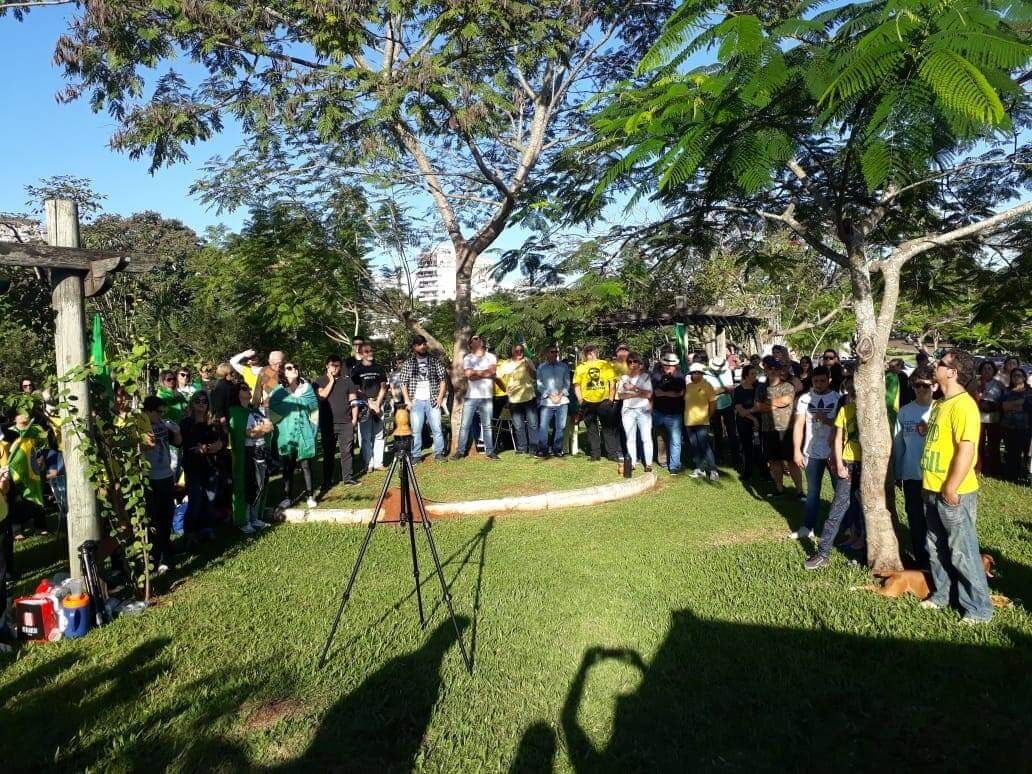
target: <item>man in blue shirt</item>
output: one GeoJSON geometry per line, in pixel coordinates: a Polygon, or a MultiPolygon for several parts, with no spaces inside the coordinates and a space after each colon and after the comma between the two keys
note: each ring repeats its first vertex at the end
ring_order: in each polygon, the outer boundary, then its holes
{"type": "Polygon", "coordinates": [[[923,497],[921,460],[925,443],[925,437],[932,405],[932,391],[934,383],[934,370],[929,366],[920,366],[911,373],[910,384],[916,396],[915,400],[903,406],[898,412],[894,429],[893,448],[894,479],[902,485],[914,559],[921,569],[928,568],[929,559],[926,541],[927,532],[926,505],[923,497]]]}
{"type": "Polygon", "coordinates": [[[564,456],[564,437],[570,400],[571,374],[569,366],[558,360],[559,351],[557,345],[550,345],[546,350],[546,361],[537,367],[537,390],[540,408],[538,450],[536,457],[547,457],[550,452],[558,457],[564,456]],[[554,419],[555,426],[553,440],[549,442],[550,425],[554,419]]]}

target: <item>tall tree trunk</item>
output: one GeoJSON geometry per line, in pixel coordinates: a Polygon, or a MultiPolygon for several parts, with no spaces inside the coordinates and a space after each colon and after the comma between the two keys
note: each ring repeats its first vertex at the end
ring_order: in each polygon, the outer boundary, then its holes
{"type": "Polygon", "coordinates": [[[455,325],[451,366],[451,383],[453,390],[453,400],[450,420],[451,430],[451,450],[454,454],[458,449],[459,433],[466,389],[466,381],[463,365],[463,359],[468,350],[468,341],[471,334],[472,306],[472,273],[478,255],[468,246],[464,245],[456,249],[456,278],[455,325]]]}
{"type": "MultiPolygon", "coordinates": [[[[872,291],[870,271],[862,249],[850,250],[850,274],[854,309],[857,325],[857,342],[856,353],[859,361],[854,380],[856,392],[858,428],[863,455],[860,490],[867,535],[867,555],[869,568],[876,573],[896,572],[903,569],[891,514],[886,506],[885,482],[891,458],[891,433],[888,422],[884,376],[884,366],[888,340],[888,329],[880,326],[872,291]]],[[[895,298],[884,300],[891,303],[894,311],[895,298]]]]}

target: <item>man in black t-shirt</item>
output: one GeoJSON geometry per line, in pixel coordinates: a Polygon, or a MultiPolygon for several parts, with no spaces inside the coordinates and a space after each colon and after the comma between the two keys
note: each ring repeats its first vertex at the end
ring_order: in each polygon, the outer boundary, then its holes
{"type": "Polygon", "coordinates": [[[666,353],[660,359],[660,372],[652,376],[653,396],[653,424],[657,431],[665,430],[667,435],[667,460],[668,470],[672,475],[680,472],[682,465],[681,449],[682,445],[685,379],[678,369],[680,361],[675,353],[666,353]]]}
{"type": "Polygon", "coordinates": [[[358,425],[361,442],[361,469],[366,472],[383,468],[384,443],[383,426],[384,403],[387,392],[387,375],[385,369],[373,360],[373,347],[368,341],[360,344],[359,353],[360,360],[351,370],[351,377],[356,387],[359,402],[358,425]]]}
{"type": "Polygon", "coordinates": [[[357,418],[357,399],[355,386],[348,374],[342,372],[342,359],[335,354],[326,360],[326,373],[314,381],[319,402],[319,422],[323,456],[323,470],[321,490],[323,494],[331,488],[334,477],[333,473],[335,452],[339,449],[342,481],[345,485],[354,485],[353,464],[353,452],[354,430],[357,418]]]}

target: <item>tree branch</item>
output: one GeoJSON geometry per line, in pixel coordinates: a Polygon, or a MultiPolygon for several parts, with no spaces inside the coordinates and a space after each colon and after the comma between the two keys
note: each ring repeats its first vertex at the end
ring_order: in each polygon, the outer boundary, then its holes
{"type": "Polygon", "coordinates": [[[964,238],[985,232],[1007,222],[1032,214],[1032,200],[982,220],[939,235],[921,237],[906,241],[897,246],[884,261],[888,263],[897,263],[901,265],[907,261],[933,248],[947,245],[964,238]]]}
{"type": "Polygon", "coordinates": [[[775,332],[771,335],[780,336],[786,336],[801,332],[827,324],[845,309],[851,308],[851,304],[844,298],[838,305],[829,312],[817,320],[812,322],[801,323],[793,327],[775,332]]]}
{"type": "Polygon", "coordinates": [[[1012,155],[1002,159],[988,160],[968,163],[945,170],[923,179],[894,190],[890,189],[879,199],[878,204],[883,205],[889,204],[901,194],[913,189],[966,170],[988,166],[1012,165],[1027,167],[1032,166],[1028,163],[1016,161],[1012,155]]]}

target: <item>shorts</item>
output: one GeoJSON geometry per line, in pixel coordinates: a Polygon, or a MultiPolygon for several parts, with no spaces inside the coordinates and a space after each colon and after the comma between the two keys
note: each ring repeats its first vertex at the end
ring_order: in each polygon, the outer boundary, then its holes
{"type": "Polygon", "coordinates": [[[792,430],[788,429],[783,431],[762,431],[761,436],[761,443],[765,459],[770,462],[792,461],[794,457],[792,430]]]}

